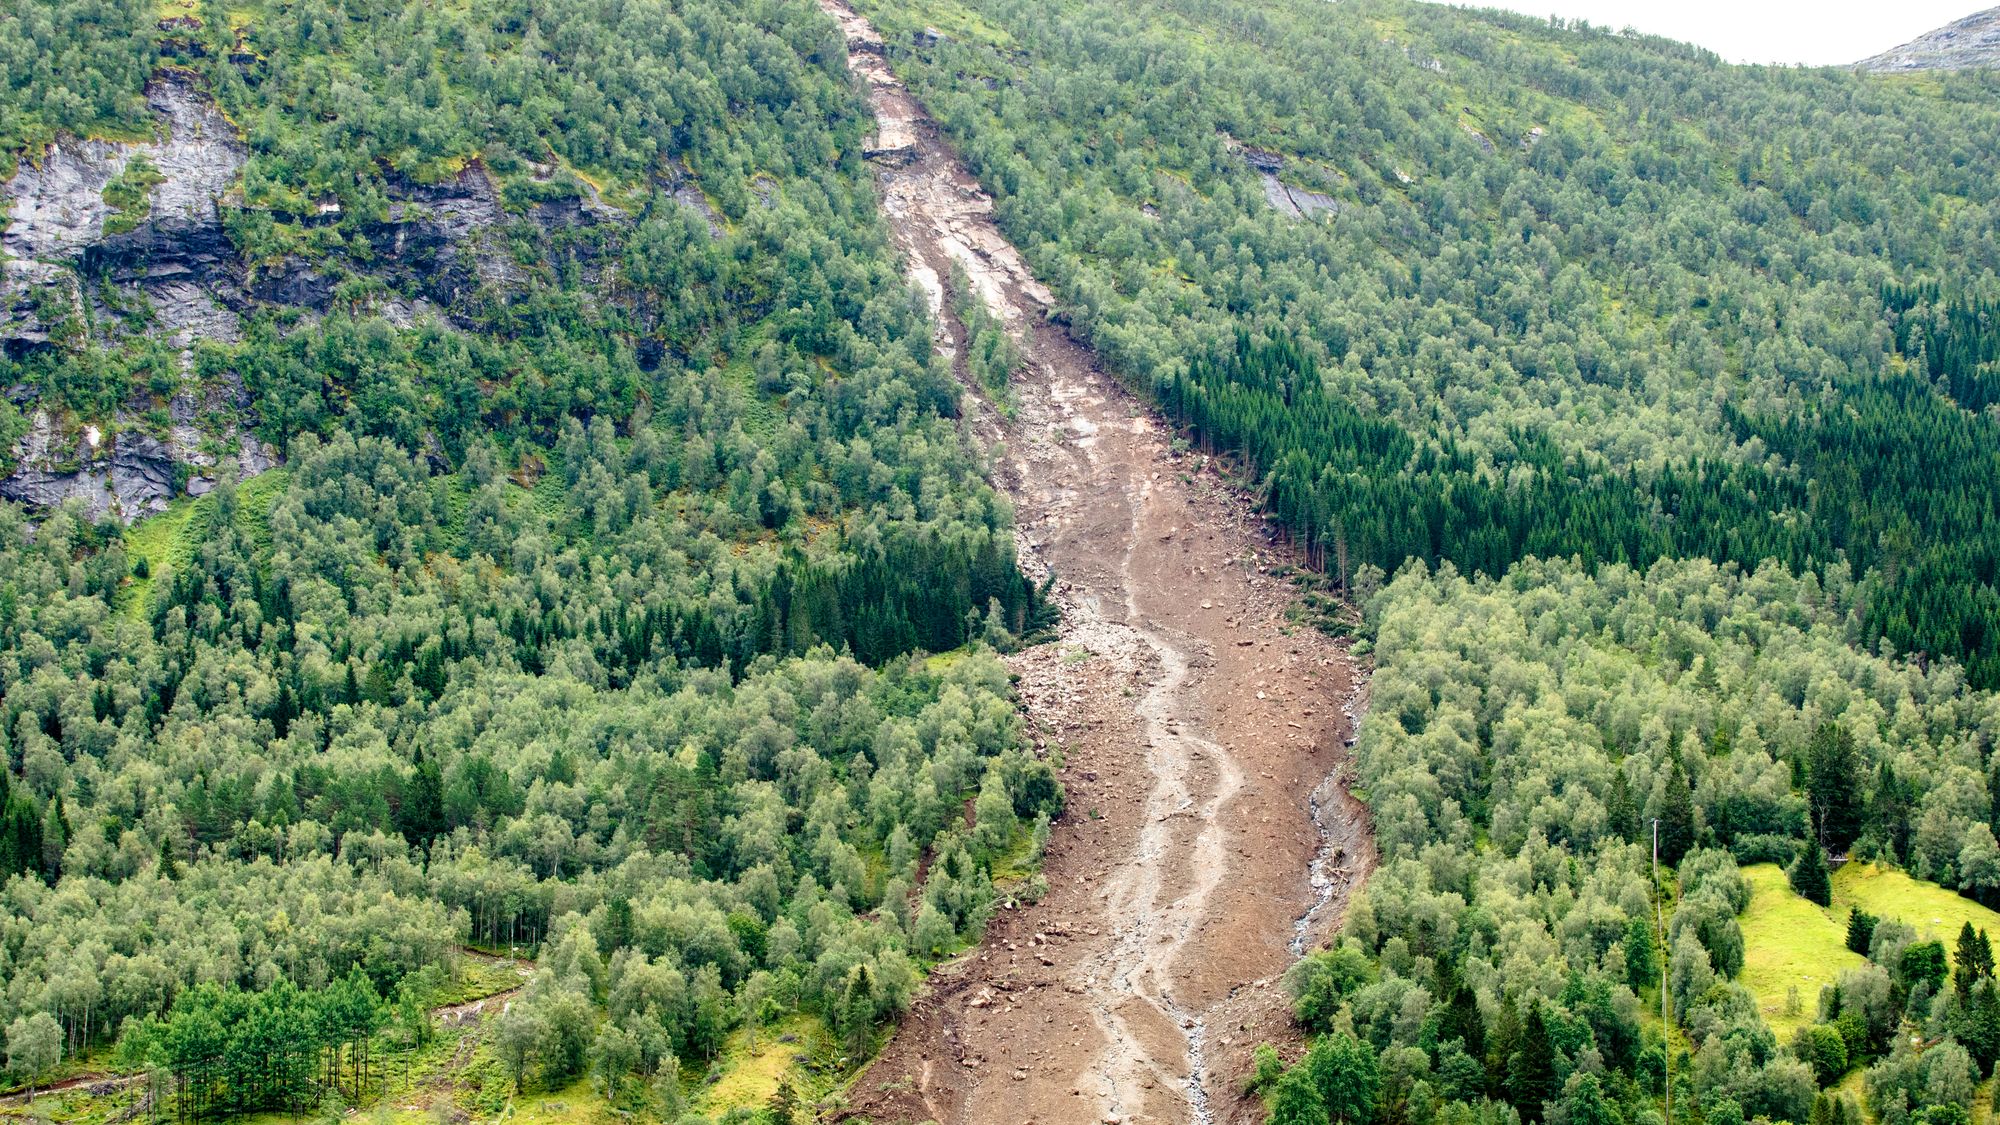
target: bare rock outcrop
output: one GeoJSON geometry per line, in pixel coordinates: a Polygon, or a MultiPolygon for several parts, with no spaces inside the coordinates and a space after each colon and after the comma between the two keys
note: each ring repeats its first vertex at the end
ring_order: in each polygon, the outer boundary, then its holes
{"type": "Polygon", "coordinates": [[[132,143],[62,138],[34,162],[26,163],[3,190],[8,220],[0,242],[9,260],[0,288],[0,344],[17,353],[51,343],[66,319],[85,319],[77,275],[107,278],[123,298],[149,308],[153,320],[187,350],[199,339],[234,340],[238,329],[237,315],[210,295],[219,283],[235,276],[238,258],[223,228],[220,207],[238,183],[248,151],[214,104],[184,75],[170,71],[147,86],[147,100],[157,118],[156,139],[132,143]],[[104,197],[105,188],[143,157],[159,177],[148,191],[146,216],[124,230],[106,229],[116,212],[104,197]]]}
{"type": "MultiPolygon", "coordinates": [[[[165,71],[147,86],[146,99],[155,116],[155,138],[137,143],[62,137],[36,160],[25,162],[0,194],[8,218],[0,242],[8,259],[0,276],[0,344],[16,355],[65,342],[89,324],[106,340],[116,337],[126,320],[105,303],[145,310],[139,322],[179,344],[185,369],[191,367],[193,347],[201,340],[233,341],[239,337],[243,268],[222,223],[222,209],[239,184],[248,149],[213,102],[183,72],[165,71]],[[104,191],[142,159],[153,169],[142,216],[119,217],[104,191]],[[82,278],[103,278],[112,296],[85,295],[82,278]]],[[[13,449],[15,470],[0,483],[0,496],[46,508],[78,500],[92,518],[109,514],[128,520],[165,507],[183,474],[177,449],[124,417],[61,425],[37,408],[29,431],[13,449]]],[[[241,443],[248,418],[237,416],[226,435],[241,443]]]]}
{"type": "Polygon", "coordinates": [[[73,436],[57,433],[46,412],[37,410],[29,433],[22,440],[22,467],[0,482],[0,497],[51,509],[75,499],[93,520],[108,514],[129,520],[164,509],[175,493],[177,470],[175,457],[164,443],[138,430],[124,430],[105,438],[94,425],[73,436]]]}
{"type": "Polygon", "coordinates": [[[1292,218],[1308,218],[1320,213],[1339,214],[1346,206],[1331,195],[1290,184],[1281,179],[1281,174],[1297,162],[1281,153],[1245,144],[1225,135],[1224,144],[1259,175],[1267,203],[1282,214],[1292,218]]]}
{"type": "Polygon", "coordinates": [[[94,265],[144,261],[152,273],[203,261],[210,262],[231,252],[220,228],[218,205],[237,183],[248,151],[217,107],[184,76],[171,72],[149,84],[145,95],[159,122],[160,135],[156,140],[132,143],[64,138],[51,147],[38,162],[25,164],[6,188],[8,222],[0,243],[11,258],[49,262],[73,262],[94,253],[94,265]],[[141,156],[148,160],[161,178],[150,190],[150,213],[134,230],[106,236],[106,221],[114,212],[103,196],[103,190],[141,156]]]}
{"type": "Polygon", "coordinates": [[[1295,218],[1309,217],[1320,212],[1338,213],[1342,208],[1342,204],[1331,196],[1285,184],[1274,173],[1264,172],[1261,176],[1267,201],[1280,212],[1295,218]]]}
{"type": "Polygon", "coordinates": [[[1927,33],[1907,43],[1856,63],[1858,69],[1880,73],[1970,69],[2000,65],[2000,6],[1965,17],[1927,33]]]}
{"type": "Polygon", "coordinates": [[[14,359],[39,347],[50,345],[64,330],[63,321],[78,314],[81,307],[81,292],[74,274],[45,262],[10,260],[0,262],[0,345],[14,359]]]}
{"type": "MultiPolygon", "coordinates": [[[[0,184],[0,348],[17,358],[40,349],[74,347],[89,339],[110,346],[141,334],[171,340],[180,351],[183,386],[165,397],[171,421],[162,432],[147,434],[146,414],[162,402],[143,394],[107,418],[68,418],[25,385],[10,394],[35,420],[13,451],[11,474],[0,480],[0,496],[45,508],[79,500],[90,515],[131,519],[165,506],[179,488],[197,496],[216,485],[226,459],[245,477],[274,466],[277,452],[254,438],[255,404],[234,372],[196,380],[193,354],[202,341],[240,341],[245,316],[273,307],[304,310],[307,324],[335,307],[336,272],[301,256],[251,267],[229,237],[223,215],[242,204],[241,183],[249,149],[194,76],[164,68],[146,88],[155,134],[142,142],[65,137],[23,161],[12,179],[0,184]],[[105,196],[123,178],[123,195],[141,183],[143,203],[125,214],[105,196]],[[142,159],[152,172],[132,176],[142,159]]],[[[625,223],[626,215],[555,165],[530,166],[528,183],[556,185],[511,202],[485,164],[475,158],[445,182],[429,184],[389,177],[386,215],[356,228],[372,250],[364,268],[384,282],[375,310],[403,328],[425,320],[468,322],[495,302],[527,289],[540,265],[524,265],[516,259],[515,237],[522,223],[538,227],[552,265],[578,269],[586,291],[614,292],[619,234],[576,236],[581,230],[625,223]]],[[[328,198],[287,222],[342,222],[341,204],[328,198]]],[[[687,174],[681,198],[697,200],[713,232],[722,233],[722,222],[687,174]]]]}

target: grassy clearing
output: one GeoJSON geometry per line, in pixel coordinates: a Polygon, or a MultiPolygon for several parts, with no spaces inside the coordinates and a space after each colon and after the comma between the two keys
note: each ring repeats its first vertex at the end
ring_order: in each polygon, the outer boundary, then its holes
{"type": "Polygon", "coordinates": [[[1014,46],[1014,39],[1008,31],[989,22],[970,6],[957,0],[934,0],[901,12],[871,12],[885,38],[901,39],[927,26],[935,28],[954,40],[985,45],[1007,51],[1014,46]]]}
{"type": "MultiPolygon", "coordinates": [[[[602,1125],[629,1118],[630,1114],[616,1110],[586,1081],[580,1081],[562,1090],[550,1092],[530,1092],[512,1101],[504,1115],[510,1125],[602,1125]]],[[[408,1125],[430,1125],[425,1118],[409,1120],[408,1125]]]]}
{"type": "Polygon", "coordinates": [[[536,480],[530,492],[534,505],[544,519],[552,526],[559,526],[568,512],[567,501],[568,486],[559,467],[548,458],[543,459],[550,465],[536,480]]]}
{"type": "Polygon", "coordinates": [[[2000,914],[1941,886],[1912,878],[1905,873],[1879,864],[1848,863],[1833,874],[1833,895],[1835,911],[1844,925],[1848,910],[1858,906],[1879,917],[1899,919],[1915,928],[1920,939],[1937,939],[1950,947],[1962,925],[1968,922],[1975,928],[2000,937],[2000,914]]]}
{"type": "Polygon", "coordinates": [[[522,962],[462,954],[457,959],[457,979],[447,981],[437,993],[424,999],[431,1008],[463,1003],[495,995],[524,985],[527,981],[521,970],[522,962]]]}
{"type": "Polygon", "coordinates": [[[1761,1015],[1782,1043],[1813,1018],[1820,986],[1834,982],[1840,972],[1863,966],[1865,958],[1845,948],[1847,917],[1856,906],[1880,917],[1898,919],[1914,927],[1921,939],[1936,939],[1950,946],[1964,923],[2000,936],[2000,914],[1944,888],[1879,864],[1849,863],[1833,874],[1833,907],[1824,910],[1793,892],[1781,867],[1765,863],[1741,869],[1752,890],[1751,904],[1739,919],[1745,942],[1745,960],[1741,981],[1757,997],[1761,1015]],[[1787,1013],[1789,991],[1798,988],[1799,1010],[1787,1013]]]}
{"type": "Polygon", "coordinates": [[[257,552],[262,553],[270,547],[271,537],[269,522],[271,509],[288,484],[289,472],[283,469],[271,469],[241,483],[237,489],[237,511],[233,522],[237,531],[253,544],[257,552]]]}
{"type": "Polygon", "coordinates": [[[1760,1013],[1781,1042],[1787,1042],[1795,1030],[1813,1020],[1820,986],[1834,982],[1840,972],[1863,965],[1865,959],[1845,947],[1846,909],[1826,910],[1796,894],[1790,886],[1784,871],[1775,864],[1758,864],[1741,869],[1752,892],[1751,903],[1739,920],[1746,948],[1741,982],[1757,997],[1760,1013]],[[1788,1012],[1791,990],[1797,988],[1797,1008],[1788,1012]]]}
{"type": "Polygon", "coordinates": [[[721,368],[725,380],[741,393],[744,406],[742,425],[746,434],[759,439],[767,438],[777,429],[782,416],[772,397],[758,389],[754,363],[756,352],[776,335],[775,322],[768,319],[743,329],[721,368]]]}
{"type": "Polygon", "coordinates": [[[813,1060],[839,1050],[821,1019],[803,1013],[755,1030],[740,1029],[731,1034],[719,1065],[719,1077],[693,1100],[696,1112],[718,1116],[734,1108],[759,1108],[768,1104],[782,1082],[790,1082],[803,1100],[810,1100],[825,1092],[823,1079],[812,1071],[813,1060]]]}
{"type": "Polygon", "coordinates": [[[432,488],[441,501],[446,514],[444,529],[447,537],[449,549],[455,550],[463,545],[468,510],[472,493],[472,481],[462,472],[432,478],[432,488]]]}
{"type": "Polygon", "coordinates": [[[133,577],[126,586],[118,606],[121,613],[132,620],[143,620],[154,584],[168,570],[195,502],[184,498],[174,502],[167,511],[144,519],[132,525],[125,533],[124,544],[128,559],[134,565],[144,558],[148,569],[146,577],[133,577]]]}
{"type": "MultiPolygon", "coordinates": [[[[199,548],[214,524],[218,502],[211,492],[198,499],[184,497],[174,500],[167,511],[136,522],[123,535],[127,557],[134,565],[141,557],[147,562],[148,576],[129,580],[117,608],[130,620],[143,620],[155,586],[175,570],[191,565],[199,548]]],[[[273,469],[241,483],[237,489],[238,504],[233,526],[261,552],[270,546],[269,518],[271,509],[288,484],[288,470],[273,469]]]]}
{"type": "Polygon", "coordinates": [[[1041,871],[1041,854],[1036,845],[1032,821],[1024,821],[1018,827],[1005,854],[995,859],[991,866],[991,875],[996,888],[1002,892],[1002,902],[1011,891],[1016,892],[1030,884],[1041,871]]]}

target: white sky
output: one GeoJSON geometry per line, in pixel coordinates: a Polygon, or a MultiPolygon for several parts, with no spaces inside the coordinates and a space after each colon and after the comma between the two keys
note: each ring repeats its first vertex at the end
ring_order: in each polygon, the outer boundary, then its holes
{"type": "Polygon", "coordinates": [[[1909,41],[1925,32],[1992,5],[1996,0],[1902,0],[1862,2],[1855,0],[1470,0],[1458,0],[1460,6],[1499,7],[1537,16],[1557,15],[1619,30],[1629,26],[1640,31],[1699,44],[1734,62],[1836,65],[1851,63],[1909,41]]]}

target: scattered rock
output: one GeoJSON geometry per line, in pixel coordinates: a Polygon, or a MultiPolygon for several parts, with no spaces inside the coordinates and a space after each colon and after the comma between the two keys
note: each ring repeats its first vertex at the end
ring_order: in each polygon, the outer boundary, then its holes
{"type": "MultiPolygon", "coordinates": [[[[867,1074],[856,1085],[855,1110],[875,1119],[1181,1120],[1190,1057],[1212,1098],[1232,1097],[1253,1040],[1284,1033],[1285,1001],[1278,992],[1213,987],[1282,971],[1285,938],[1313,903],[1296,902],[1299,870],[1312,858],[1310,780],[1283,722],[1307,701],[1325,707],[1345,685],[1315,682],[1307,667],[1348,666],[1339,649],[1320,637],[1287,640],[1296,660],[1261,674],[1277,702],[1253,700],[1254,664],[1271,656],[1235,651],[1280,625],[1290,584],[1248,576],[1265,524],[1204,460],[1171,455],[1165,431],[1116,386],[1030,287],[1032,275],[993,225],[990,202],[918,117],[916,162],[881,168],[882,204],[913,271],[966,267],[980,296],[1022,340],[1026,362],[1006,417],[970,392],[964,426],[993,453],[998,481],[1014,498],[1023,569],[1034,579],[1060,569],[1053,596],[1063,610],[1061,643],[1031,647],[1006,658],[1030,727],[1062,745],[1071,800],[1048,845],[1047,894],[1031,911],[997,914],[980,953],[955,963],[911,1014],[871,1075],[919,1075],[893,1091],[867,1074]],[[1059,1047],[1092,1077],[1092,1090],[1060,1086],[1026,1064],[984,1070],[914,1066],[912,1060],[957,1033],[968,1052],[1003,1058],[1035,1046],[1059,1047]],[[1144,1010],[1186,1025],[1186,1055],[1116,1029],[1144,1010]],[[1236,828],[1213,853],[1185,846],[1226,798],[1236,828]],[[1034,1004],[993,1004],[994,989],[1012,981],[1040,991],[1034,1004]],[[1215,1042],[1202,1029],[1243,1026],[1252,1015],[1263,1035],[1215,1042]],[[1184,896],[1185,913],[1165,914],[1150,874],[1184,896]],[[1169,996],[1230,996],[1183,1011],[1169,996]],[[1132,485],[1151,480],[1151,502],[1134,506],[1132,485]],[[1058,925],[1091,938],[1050,945],[1058,925]],[[1224,613],[1185,614],[1203,600],[1232,607],[1224,613]],[[1017,955],[1023,945],[1045,968],[1024,968],[1017,955]],[[1238,776],[1224,799],[1216,775],[1238,776]],[[1157,616],[1178,607],[1172,626],[1157,616]]],[[[873,46],[872,31],[844,0],[820,0],[848,34],[850,64],[881,120],[911,116],[913,104],[873,46]]],[[[1252,167],[1276,177],[1288,166],[1280,154],[1239,149],[1252,167]]],[[[1216,1121],[1238,1115],[1218,1104],[1216,1121]]]]}

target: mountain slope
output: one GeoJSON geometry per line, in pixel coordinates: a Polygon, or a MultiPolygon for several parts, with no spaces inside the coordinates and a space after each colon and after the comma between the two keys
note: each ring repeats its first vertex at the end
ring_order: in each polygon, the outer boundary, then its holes
{"type": "Polygon", "coordinates": [[[164,1075],[159,1111],[206,1118],[380,1100],[389,1051],[420,1055],[428,1002],[467,944],[542,953],[540,969],[475,1047],[487,1088],[443,1090],[435,1117],[497,1116],[514,1095],[599,1079],[593,1104],[674,1121],[693,1098],[720,1114],[704,1081],[778,1018],[825,1029],[826,1052],[765,1051],[759,1099],[795,1070],[821,1091],[862,1057],[929,967],[974,939],[1005,881],[1030,877],[1061,792],[1051,764],[1024,743],[998,649],[1045,630],[1052,615],[1016,564],[1012,518],[959,431],[959,390],[893,250],[861,150],[869,119],[831,21],[800,0],[516,2],[28,0],[0,19],[0,197],[7,210],[0,388],[0,998],[12,1086],[117,1043],[117,1066],[164,1075]]]}
{"type": "Polygon", "coordinates": [[[1907,43],[1856,63],[1859,69],[1881,73],[1963,69],[2000,66],[2000,6],[1968,16],[1920,36],[1907,43]]]}
{"type": "Polygon", "coordinates": [[[1152,396],[1192,448],[1240,460],[1292,537],[1297,557],[1363,605],[1376,665],[1355,756],[1381,859],[1336,942],[1287,974],[1304,1059],[1263,1058],[1256,1077],[1275,1120],[1657,1120],[1671,1064],[1674,1103],[1731,1119],[1860,1119],[1836,1080],[1853,1069],[1876,1114],[1961,1115],[2000,1049],[2000,994],[1969,934],[1953,989],[1942,947],[1901,956],[1919,919],[1885,919],[1866,963],[1797,986],[1802,1038],[1780,1043],[1744,983],[1744,864],[1874,856],[1977,898],[2000,895],[1992,736],[2000,704],[2000,252],[1996,101],[1982,71],[1893,84],[1845,71],[1735,67],[1688,45],[1500,13],[1391,1],[868,0],[891,65],[992,197],[996,223],[1054,295],[1061,316],[1128,384],[1152,396]],[[1920,1057],[1903,1047],[1905,1024],[1943,1044],[1920,1057]]]}

